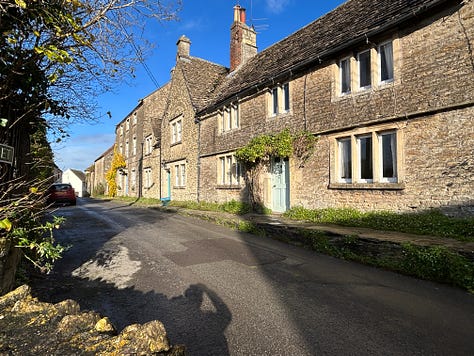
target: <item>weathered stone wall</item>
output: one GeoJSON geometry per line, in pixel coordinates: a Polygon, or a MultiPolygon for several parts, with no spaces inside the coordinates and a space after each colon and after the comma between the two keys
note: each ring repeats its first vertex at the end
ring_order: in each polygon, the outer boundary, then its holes
{"type": "Polygon", "coordinates": [[[375,45],[392,39],[394,54],[394,81],[386,84],[375,83],[369,90],[353,90],[351,95],[338,95],[338,60],[368,47],[352,48],[300,77],[290,81],[291,109],[288,114],[271,117],[267,113],[269,92],[262,92],[240,102],[241,128],[221,135],[217,130],[217,113],[204,119],[201,128],[202,181],[211,183],[201,187],[202,200],[229,200],[229,192],[216,190],[217,155],[224,152],[232,152],[257,135],[278,132],[288,127],[294,132],[306,128],[320,137],[314,157],[302,168],[291,159],[290,186],[290,206],[301,205],[309,208],[332,207],[352,207],[363,210],[383,209],[400,211],[438,207],[446,207],[455,212],[472,213],[474,185],[474,130],[474,58],[472,42],[474,35],[474,3],[469,1],[459,9],[454,7],[420,23],[407,26],[397,32],[368,40],[375,45]],[[377,129],[383,123],[398,131],[400,157],[399,182],[392,186],[360,185],[355,189],[332,185],[331,176],[334,172],[334,134],[342,137],[355,129],[377,129]]]}
{"type": "MultiPolygon", "coordinates": [[[[186,80],[180,67],[182,61],[186,61],[186,58],[177,59],[176,67],[173,72],[168,105],[168,109],[163,119],[161,128],[162,156],[162,160],[171,173],[171,196],[173,200],[185,201],[197,199],[197,134],[198,126],[194,123],[195,114],[191,100],[189,96],[187,87],[186,80]],[[180,143],[174,144],[171,143],[171,121],[181,117],[182,123],[182,138],[180,143]],[[175,164],[185,164],[186,168],[186,181],[184,187],[179,187],[175,185],[175,164]]],[[[162,190],[164,198],[168,195],[168,191],[166,176],[166,171],[162,169],[162,190]]]]}

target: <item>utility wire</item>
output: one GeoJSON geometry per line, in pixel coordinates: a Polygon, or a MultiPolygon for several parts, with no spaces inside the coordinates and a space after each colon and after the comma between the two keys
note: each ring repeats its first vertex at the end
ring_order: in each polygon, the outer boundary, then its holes
{"type": "Polygon", "coordinates": [[[118,21],[117,22],[122,30],[126,36],[127,41],[128,41],[134,50],[137,56],[138,60],[142,65],[147,73],[150,79],[156,87],[156,89],[160,87],[159,83],[146,63],[142,55],[141,51],[136,45],[133,41],[132,38],[127,31],[123,25],[118,21]]]}

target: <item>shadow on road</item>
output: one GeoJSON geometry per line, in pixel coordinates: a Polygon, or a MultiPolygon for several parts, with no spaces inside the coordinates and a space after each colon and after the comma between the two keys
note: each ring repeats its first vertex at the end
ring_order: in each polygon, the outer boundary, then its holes
{"type": "MultiPolygon", "coordinates": [[[[184,344],[189,355],[229,355],[227,340],[224,333],[233,318],[230,310],[217,293],[205,285],[197,283],[188,286],[181,295],[168,295],[154,291],[144,292],[135,288],[122,286],[107,278],[107,272],[117,267],[112,265],[121,251],[108,242],[113,238],[120,238],[121,233],[134,227],[137,220],[122,219],[119,225],[113,228],[106,222],[97,219],[97,215],[108,212],[126,209],[125,205],[119,206],[100,203],[95,207],[97,214],[91,215],[79,207],[71,207],[57,210],[53,213],[69,218],[57,238],[59,242],[65,245],[72,244],[71,248],[57,264],[49,276],[33,272],[29,283],[33,291],[33,295],[43,301],[55,303],[67,299],[73,299],[79,302],[82,310],[93,310],[109,317],[119,332],[127,325],[135,323],[142,324],[152,320],[160,320],[164,325],[172,344],[184,344]],[[102,270],[106,277],[93,279],[83,277],[93,268],[102,270]],[[82,230],[87,227],[87,236],[82,230]]],[[[154,211],[151,216],[144,215],[139,224],[147,221],[156,223],[156,219],[169,218],[169,214],[158,215],[154,211]]],[[[133,274],[134,270],[122,271],[115,272],[133,274]]]]}

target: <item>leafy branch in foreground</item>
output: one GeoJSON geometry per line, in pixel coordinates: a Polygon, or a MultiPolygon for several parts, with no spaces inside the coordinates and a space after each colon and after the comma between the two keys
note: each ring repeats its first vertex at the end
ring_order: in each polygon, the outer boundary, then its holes
{"type": "Polygon", "coordinates": [[[31,262],[32,264],[43,272],[49,272],[52,268],[54,262],[60,258],[65,248],[55,242],[53,234],[54,230],[58,229],[65,219],[61,217],[54,217],[52,221],[47,221],[44,214],[45,210],[44,197],[42,193],[38,187],[31,187],[27,190],[25,190],[26,183],[22,183],[17,180],[0,185],[1,194],[0,199],[0,239],[4,239],[11,240],[16,248],[21,248],[23,252],[23,256],[31,262]]]}

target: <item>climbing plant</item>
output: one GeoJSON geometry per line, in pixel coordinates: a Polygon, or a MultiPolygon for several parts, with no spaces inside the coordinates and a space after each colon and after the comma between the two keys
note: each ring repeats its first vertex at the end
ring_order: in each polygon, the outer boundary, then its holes
{"type": "Polygon", "coordinates": [[[114,153],[110,169],[106,172],[106,179],[108,186],[108,196],[112,197],[116,196],[117,192],[117,188],[116,177],[118,170],[126,168],[125,160],[122,154],[116,150],[114,146],[114,153]]]}
{"type": "Polygon", "coordinates": [[[285,158],[294,157],[299,160],[299,165],[301,168],[314,152],[317,139],[312,133],[305,131],[301,131],[293,135],[288,128],[279,133],[270,135],[261,135],[254,138],[245,146],[237,150],[235,155],[244,168],[244,177],[248,190],[250,202],[254,209],[263,206],[261,190],[263,189],[259,184],[259,177],[261,173],[265,168],[272,157],[276,157],[285,158]]]}

